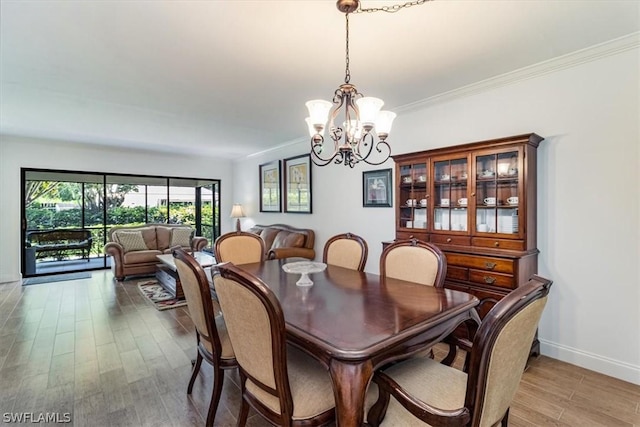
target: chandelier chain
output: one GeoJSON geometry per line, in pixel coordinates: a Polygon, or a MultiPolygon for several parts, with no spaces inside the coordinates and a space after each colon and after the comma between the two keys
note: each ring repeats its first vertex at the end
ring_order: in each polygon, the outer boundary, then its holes
{"type": "Polygon", "coordinates": [[[423,4],[428,1],[433,1],[431,0],[417,0],[408,2],[401,4],[397,4],[390,6],[383,6],[379,8],[364,8],[360,7],[352,13],[362,13],[367,12],[365,13],[381,12],[379,11],[390,13],[394,13],[400,10],[414,6],[423,4]]]}
{"type": "Polygon", "coordinates": [[[346,54],[345,61],[346,65],[345,72],[345,83],[349,83],[351,75],[350,76],[349,61],[349,13],[345,14],[346,18],[346,54]]]}

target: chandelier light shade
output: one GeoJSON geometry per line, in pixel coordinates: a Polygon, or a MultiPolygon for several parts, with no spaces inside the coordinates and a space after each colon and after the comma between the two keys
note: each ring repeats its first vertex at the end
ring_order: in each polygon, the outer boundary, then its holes
{"type": "Polygon", "coordinates": [[[240,218],[244,218],[246,216],[243,209],[241,204],[234,204],[230,215],[231,218],[236,218],[236,229],[237,231],[241,231],[240,218]]]}
{"type": "MultiPolygon", "coordinates": [[[[306,119],[311,139],[311,159],[317,166],[325,166],[332,162],[353,167],[361,161],[371,165],[381,165],[391,156],[391,149],[386,140],[390,132],[396,114],[390,111],[381,111],[384,101],[374,97],[364,97],[350,81],[349,58],[349,14],[355,11],[377,11],[378,9],[359,10],[359,0],[338,0],[336,4],[338,9],[346,15],[346,59],[345,82],[335,91],[332,102],[321,100],[311,100],[306,103],[310,116],[306,119]],[[331,142],[325,141],[324,132],[328,127],[331,142]]],[[[378,10],[390,11],[383,8],[378,10]]]]}

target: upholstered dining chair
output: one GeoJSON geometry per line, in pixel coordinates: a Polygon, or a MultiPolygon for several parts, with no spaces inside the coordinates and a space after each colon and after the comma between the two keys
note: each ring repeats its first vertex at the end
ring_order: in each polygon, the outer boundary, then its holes
{"type": "Polygon", "coordinates": [[[216,240],[214,248],[215,259],[218,263],[225,262],[231,262],[237,265],[250,263],[261,262],[265,260],[265,247],[264,242],[261,237],[253,233],[238,231],[225,234],[221,236],[216,240]]]}
{"type": "Polygon", "coordinates": [[[374,427],[381,425],[398,426],[427,425],[434,426],[493,426],[499,423],[507,427],[509,408],[519,385],[538,323],[547,300],[552,281],[534,275],[527,283],[512,292],[496,304],[483,320],[470,347],[468,374],[428,358],[414,359],[399,363],[375,374],[372,382],[378,385],[379,395],[377,402],[369,409],[367,422],[374,427]]]}
{"type": "Polygon", "coordinates": [[[444,282],[446,274],[446,259],[442,252],[435,245],[415,239],[399,240],[387,246],[383,251],[380,258],[380,276],[387,277],[424,284],[437,287],[444,287],[444,282]]]}
{"type": "Polygon", "coordinates": [[[368,252],[368,247],[366,241],[361,237],[351,233],[346,233],[333,236],[325,243],[323,254],[323,262],[327,264],[334,265],[359,271],[363,271],[367,260],[368,252]]]}
{"type": "Polygon", "coordinates": [[[238,427],[246,424],[250,406],[272,424],[282,426],[314,426],[335,423],[335,402],[331,380],[326,368],[306,354],[286,344],[285,320],[281,306],[273,292],[259,279],[229,263],[217,265],[214,280],[220,303],[239,365],[242,400],[238,421],[238,427]]]}
{"type": "Polygon", "coordinates": [[[195,326],[197,343],[197,355],[186,393],[191,394],[195,380],[199,372],[203,359],[213,366],[214,374],[214,384],[206,422],[207,427],[213,425],[224,383],[224,370],[238,367],[235,356],[218,303],[212,299],[208,280],[202,267],[193,257],[182,249],[174,249],[173,254],[175,263],[187,303],[190,317],[195,326]]]}

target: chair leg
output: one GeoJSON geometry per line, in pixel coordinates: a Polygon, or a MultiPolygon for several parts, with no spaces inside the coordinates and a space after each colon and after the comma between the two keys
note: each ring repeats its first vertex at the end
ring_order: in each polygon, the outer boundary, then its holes
{"type": "Polygon", "coordinates": [[[239,414],[237,424],[238,427],[244,427],[246,424],[249,412],[250,407],[246,400],[245,400],[243,396],[241,403],[240,413],[239,414]]]}
{"type": "Polygon", "coordinates": [[[504,427],[508,427],[509,410],[508,408],[504,416],[501,421],[501,426],[504,427]]]}
{"type": "Polygon", "coordinates": [[[374,405],[370,409],[367,415],[367,422],[369,426],[374,427],[378,427],[381,423],[385,417],[388,406],[390,402],[390,394],[379,386],[378,387],[378,399],[374,405]]]}
{"type": "Polygon", "coordinates": [[[224,371],[219,368],[214,369],[214,382],[211,400],[209,407],[208,414],[206,422],[206,426],[209,427],[213,426],[223,387],[224,379],[224,371]]]}
{"type": "Polygon", "coordinates": [[[203,358],[199,352],[198,350],[197,358],[194,365],[193,366],[192,375],[189,382],[188,387],[187,394],[191,394],[192,393],[192,389],[196,378],[199,372],[202,362],[203,358]]]}
{"type": "Polygon", "coordinates": [[[448,353],[445,358],[440,363],[446,365],[450,367],[455,360],[457,353],[457,346],[454,344],[450,343],[448,344],[449,348],[449,349],[448,353]]]}

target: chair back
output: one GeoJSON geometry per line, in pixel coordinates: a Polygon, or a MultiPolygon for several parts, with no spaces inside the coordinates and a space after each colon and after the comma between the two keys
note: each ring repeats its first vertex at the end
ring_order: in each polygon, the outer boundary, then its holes
{"type": "Polygon", "coordinates": [[[367,260],[368,252],[368,247],[366,241],[361,237],[351,233],[345,233],[336,235],[330,238],[326,243],[324,247],[323,258],[323,263],[356,270],[363,271],[367,260]]]}
{"type": "Polygon", "coordinates": [[[246,395],[245,391],[250,392],[250,398],[258,400],[262,405],[272,410],[274,414],[281,414],[283,419],[291,419],[293,412],[293,401],[288,378],[285,327],[284,315],[276,297],[270,289],[259,279],[229,263],[217,265],[214,275],[214,283],[232,344],[240,369],[242,393],[246,395]]]}
{"type": "Polygon", "coordinates": [[[385,277],[414,282],[437,287],[444,287],[444,282],[447,266],[445,257],[438,247],[429,243],[415,239],[399,240],[389,245],[383,250],[380,260],[380,276],[385,277]]]}
{"type": "Polygon", "coordinates": [[[226,262],[230,262],[238,265],[265,261],[265,247],[264,242],[261,237],[253,233],[239,231],[225,234],[221,236],[216,240],[214,250],[216,261],[219,263],[226,262]]]}
{"type": "Polygon", "coordinates": [[[174,260],[187,303],[189,314],[194,324],[199,337],[199,341],[210,354],[219,359],[222,355],[222,347],[220,337],[215,322],[215,313],[211,297],[211,293],[208,280],[204,270],[194,257],[182,249],[178,248],[173,251],[174,260]]]}
{"type": "Polygon", "coordinates": [[[508,295],[495,305],[483,320],[475,336],[471,353],[465,407],[472,409],[472,426],[492,426],[504,418],[514,397],[527,361],[538,324],[548,297],[548,293],[552,282],[534,275],[531,280],[508,295]]]}

